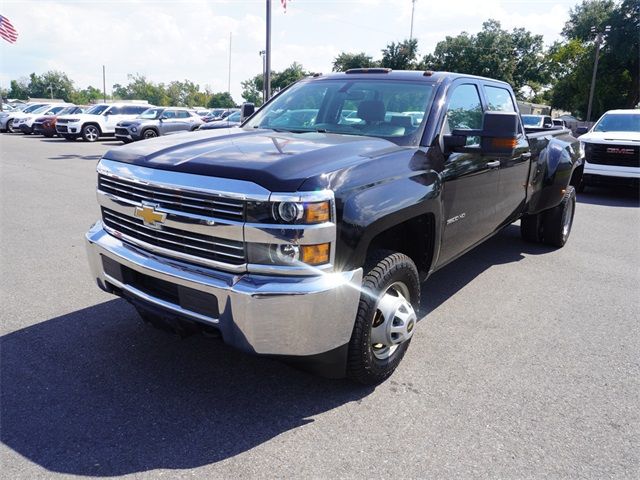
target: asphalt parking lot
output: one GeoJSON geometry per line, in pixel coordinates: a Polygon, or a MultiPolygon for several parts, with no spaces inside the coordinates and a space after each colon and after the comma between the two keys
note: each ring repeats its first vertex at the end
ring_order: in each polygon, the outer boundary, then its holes
{"type": "Polygon", "coordinates": [[[405,360],[390,380],[374,389],[318,378],[274,361],[243,355],[213,339],[198,336],[182,340],[145,326],[126,302],[100,292],[89,277],[82,236],[99,214],[95,199],[95,165],[103,152],[120,144],[110,140],[90,144],[29,136],[0,134],[2,338],[0,348],[1,477],[8,479],[51,479],[59,476],[161,478],[601,478],[636,479],[640,476],[640,288],[640,211],[637,194],[597,188],[579,196],[573,232],[568,245],[560,251],[521,242],[517,225],[511,227],[430,278],[423,286],[423,317],[405,360]]]}

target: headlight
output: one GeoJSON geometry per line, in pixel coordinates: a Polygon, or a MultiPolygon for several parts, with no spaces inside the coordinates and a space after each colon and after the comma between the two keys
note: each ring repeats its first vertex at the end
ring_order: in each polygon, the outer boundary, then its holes
{"type": "Polygon", "coordinates": [[[281,244],[248,244],[248,255],[249,263],[254,264],[286,266],[304,266],[302,265],[318,266],[329,263],[330,259],[330,243],[324,243],[313,245],[281,244]]]}
{"type": "Polygon", "coordinates": [[[302,225],[323,223],[331,220],[331,201],[310,202],[300,201],[283,201],[281,202],[249,202],[247,206],[247,219],[249,222],[264,223],[273,223],[298,224],[302,225]]]}
{"type": "Polygon", "coordinates": [[[581,158],[585,156],[585,142],[581,141],[580,142],[579,150],[580,156],[581,158]]]}
{"type": "Polygon", "coordinates": [[[131,131],[135,133],[136,131],[137,133],[137,127],[131,127],[131,131]]]}
{"type": "Polygon", "coordinates": [[[71,119],[66,120],[68,124],[69,123],[75,123],[80,121],[80,119],[73,118],[71,119]]]}

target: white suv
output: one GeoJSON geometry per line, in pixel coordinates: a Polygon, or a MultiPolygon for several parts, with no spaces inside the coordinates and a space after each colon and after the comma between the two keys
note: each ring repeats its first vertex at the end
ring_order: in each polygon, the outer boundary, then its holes
{"type": "Polygon", "coordinates": [[[0,131],[6,131],[10,133],[14,133],[20,131],[14,125],[14,120],[18,119],[22,117],[26,116],[36,110],[47,105],[47,103],[30,103],[21,110],[16,110],[9,112],[4,112],[0,113],[0,131]]]}
{"type": "Polygon", "coordinates": [[[133,119],[146,110],[152,105],[135,103],[124,103],[102,104],[97,104],[92,107],[83,114],[76,114],[66,115],[58,117],[56,125],[56,132],[61,136],[68,140],[73,141],[80,137],[89,142],[93,142],[102,136],[113,136],[115,133],[115,128],[119,121],[133,119]]]}
{"type": "Polygon", "coordinates": [[[601,183],[629,184],[637,186],[640,179],[640,110],[612,110],[605,113],[598,121],[589,132],[579,137],[581,150],[584,158],[584,168],[582,180],[579,186],[579,190],[583,190],[585,185],[601,183]]]}

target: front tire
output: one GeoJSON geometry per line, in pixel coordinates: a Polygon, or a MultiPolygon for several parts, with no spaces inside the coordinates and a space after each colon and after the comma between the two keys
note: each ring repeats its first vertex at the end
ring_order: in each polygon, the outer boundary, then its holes
{"type": "Polygon", "coordinates": [[[14,120],[12,119],[7,122],[7,132],[10,133],[15,133],[18,131],[14,126],[13,124],[14,120]]]}
{"type": "Polygon", "coordinates": [[[142,134],[142,138],[144,139],[148,139],[157,137],[158,135],[156,131],[152,129],[146,129],[142,134]]]}
{"type": "Polygon", "coordinates": [[[82,127],[81,133],[83,140],[89,142],[93,142],[97,141],[100,136],[100,130],[98,126],[91,124],[82,127]]]}
{"type": "Polygon", "coordinates": [[[375,385],[387,379],[395,370],[401,361],[410,343],[417,321],[416,309],[420,300],[420,291],[418,271],[412,260],[404,254],[381,250],[375,252],[368,263],[369,267],[363,281],[363,286],[359,306],[349,347],[347,366],[347,378],[366,385],[375,385]]]}

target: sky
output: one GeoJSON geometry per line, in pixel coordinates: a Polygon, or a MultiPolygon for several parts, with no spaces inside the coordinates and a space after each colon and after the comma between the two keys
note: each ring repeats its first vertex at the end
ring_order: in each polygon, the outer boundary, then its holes
{"type": "MultiPolygon", "coordinates": [[[[237,103],[242,102],[240,82],[262,72],[262,61],[259,52],[265,48],[265,0],[1,0],[0,13],[9,19],[20,34],[14,45],[0,39],[0,87],[8,88],[10,80],[54,70],[64,71],[79,89],[91,85],[102,89],[102,65],[106,66],[106,85],[108,95],[114,84],[127,84],[127,74],[138,73],[157,83],[188,79],[215,92],[228,90],[230,73],[231,93],[237,103]]],[[[407,39],[410,33],[412,0],[288,0],[286,13],[278,0],[272,0],[272,70],[282,70],[296,60],[311,72],[330,72],[333,60],[340,52],[365,52],[376,59],[381,58],[381,51],[389,42],[407,39]]],[[[504,28],[524,27],[535,34],[542,34],[547,45],[559,39],[561,30],[576,0],[415,0],[414,37],[418,39],[420,56],[432,52],[438,41],[465,31],[475,34],[488,18],[499,20],[504,28]]]]}

